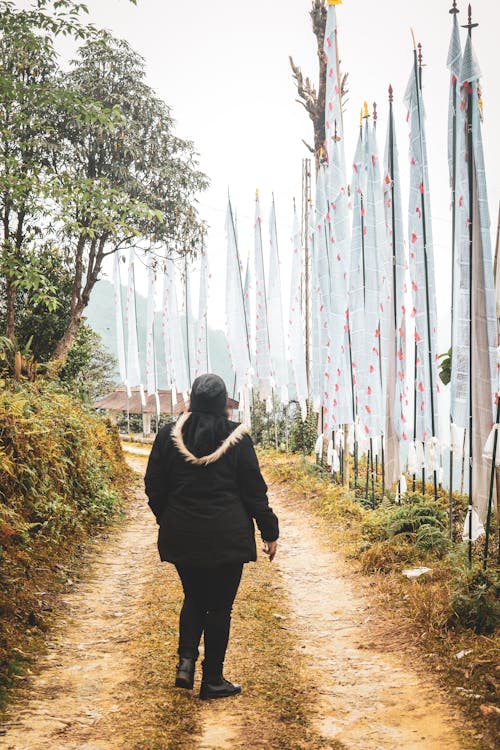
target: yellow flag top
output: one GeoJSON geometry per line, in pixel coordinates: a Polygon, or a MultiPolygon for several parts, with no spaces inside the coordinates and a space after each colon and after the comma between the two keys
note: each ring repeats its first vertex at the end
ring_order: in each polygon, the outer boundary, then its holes
{"type": "Polygon", "coordinates": [[[327,0],[327,4],[330,5],[337,5],[342,4],[342,0],[327,0]]]}

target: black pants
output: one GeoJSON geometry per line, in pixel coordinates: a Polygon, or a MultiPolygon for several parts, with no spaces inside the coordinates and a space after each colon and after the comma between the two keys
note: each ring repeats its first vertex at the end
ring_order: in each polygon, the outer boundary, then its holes
{"type": "Polygon", "coordinates": [[[182,566],[176,566],[183,588],[185,597],[180,615],[179,638],[179,647],[178,652],[180,657],[197,658],[199,653],[198,649],[202,633],[204,634],[204,644],[205,656],[203,664],[203,674],[207,679],[216,678],[221,675],[229,638],[232,606],[241,580],[243,565],[242,563],[211,568],[190,568],[182,566]]]}

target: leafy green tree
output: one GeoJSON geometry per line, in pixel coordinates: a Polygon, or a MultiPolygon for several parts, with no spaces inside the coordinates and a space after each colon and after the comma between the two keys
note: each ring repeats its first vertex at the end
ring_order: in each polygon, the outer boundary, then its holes
{"type": "Polygon", "coordinates": [[[44,310],[50,323],[45,342],[38,336],[36,345],[46,352],[61,321],[63,326],[53,350],[54,360],[63,365],[76,334],[106,255],[137,244],[154,252],[165,245],[169,253],[194,253],[201,245],[206,230],[194,207],[194,195],[207,186],[207,178],[198,170],[192,144],[175,137],[169,107],[156,97],[145,81],[143,60],[126,45],[80,21],[86,5],[68,0],[34,0],[28,10],[17,10],[13,2],[0,0],[0,315],[6,337],[12,339],[17,333],[26,340],[29,315],[42,318],[44,310]],[[70,35],[84,42],[70,72],[64,74],[59,68],[53,44],[58,34],[70,35]],[[48,272],[44,256],[59,252],[60,266],[70,273],[71,285],[68,307],[56,277],[48,272]]]}
{"type": "Polygon", "coordinates": [[[289,448],[291,452],[304,452],[307,456],[313,453],[315,444],[317,439],[317,432],[318,428],[317,423],[318,418],[316,413],[312,409],[310,402],[308,402],[307,415],[305,422],[302,421],[301,412],[298,404],[295,404],[295,409],[290,415],[289,448]]]}
{"type": "Polygon", "coordinates": [[[66,388],[85,402],[92,403],[100,396],[104,395],[116,387],[115,373],[117,364],[115,359],[103,345],[100,336],[83,321],[70,348],[64,365],[59,373],[59,379],[66,388]]]}
{"type": "Polygon", "coordinates": [[[207,178],[197,170],[193,145],[174,136],[170,108],[157,97],[145,81],[144,61],[124,42],[103,33],[82,46],[65,82],[77,99],[98,102],[104,117],[74,120],[70,117],[65,125],[66,136],[62,151],[64,170],[61,174],[60,222],[63,227],[63,235],[72,248],[73,280],[70,314],[65,332],[55,352],[54,358],[64,360],[94,286],[99,277],[105,257],[123,248],[137,245],[152,252],[183,254],[196,254],[203,244],[206,226],[198,217],[194,204],[194,195],[208,185],[207,178]]]}
{"type": "Polygon", "coordinates": [[[86,5],[69,0],[34,0],[27,9],[21,10],[8,0],[0,0],[0,229],[2,233],[0,249],[0,283],[3,305],[2,313],[5,335],[13,339],[16,323],[16,297],[20,291],[28,291],[51,312],[58,307],[57,294],[49,279],[40,274],[39,265],[33,261],[44,242],[54,203],[57,172],[55,158],[59,147],[60,135],[58,127],[61,112],[72,109],[81,116],[88,110],[86,102],[76,100],[63,84],[54,47],[56,37],[63,35],[82,40],[95,34],[95,27],[83,24],[82,17],[87,11],[86,5]]]}
{"type": "Polygon", "coordinates": [[[33,254],[31,258],[31,264],[43,285],[50,278],[50,287],[57,297],[57,308],[47,309],[43,290],[39,291],[28,288],[19,289],[16,298],[15,310],[16,322],[15,340],[17,348],[23,349],[28,347],[31,354],[37,363],[45,363],[49,362],[61,337],[63,336],[70,307],[72,284],[72,276],[71,269],[58,248],[48,243],[40,247],[40,251],[33,254]]]}
{"type": "MultiPolygon", "coordinates": [[[[56,80],[56,59],[50,36],[46,33],[36,33],[29,14],[12,10],[11,3],[2,3],[0,10],[0,125],[0,209],[3,233],[0,259],[5,301],[5,333],[10,339],[14,336],[16,295],[19,288],[39,290],[44,282],[36,272],[30,262],[31,249],[39,234],[48,195],[47,189],[51,167],[51,155],[54,145],[53,113],[58,91],[56,80]]],[[[46,297],[47,307],[56,307],[55,298],[50,294],[46,297]]]]}

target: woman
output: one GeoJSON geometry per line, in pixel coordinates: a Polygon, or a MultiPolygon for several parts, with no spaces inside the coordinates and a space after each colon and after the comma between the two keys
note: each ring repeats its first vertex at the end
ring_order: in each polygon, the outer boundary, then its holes
{"type": "Polygon", "coordinates": [[[200,636],[204,633],[204,655],[200,699],[222,698],[241,693],[241,687],[223,678],[223,664],[228,643],[232,606],[239,586],[244,562],[256,561],[254,518],[264,541],[264,551],[272,562],[277,551],[278,519],[268,504],[267,487],[262,477],[252,441],[244,426],[226,419],[227,390],[221,378],[213,374],[204,374],[195,379],[191,390],[189,411],[181,416],[175,425],[170,423],[159,431],[151,452],[145,477],[146,494],[159,526],[158,547],[161,559],[175,565],[183,586],[184,601],[180,615],[178,663],[175,683],[177,687],[192,689],[200,636]]]}

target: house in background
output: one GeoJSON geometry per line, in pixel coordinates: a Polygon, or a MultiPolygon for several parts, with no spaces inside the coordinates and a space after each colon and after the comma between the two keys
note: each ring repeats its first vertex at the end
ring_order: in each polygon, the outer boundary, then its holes
{"type": "MultiPolygon", "coordinates": [[[[141,395],[139,387],[131,387],[131,395],[128,396],[126,388],[122,386],[106,396],[94,402],[94,408],[105,411],[109,419],[115,424],[119,416],[137,415],[142,416],[143,436],[147,437],[151,435],[152,418],[156,417],[157,411],[155,394],[145,394],[146,398],[145,407],[141,402],[141,395]]],[[[172,391],[159,389],[158,393],[160,409],[160,417],[169,417],[173,420],[188,408],[189,399],[185,402],[181,394],[177,394],[177,401],[175,405],[172,404],[172,391]]],[[[231,411],[230,419],[237,417],[239,403],[232,398],[228,398],[228,406],[231,411]]]]}

